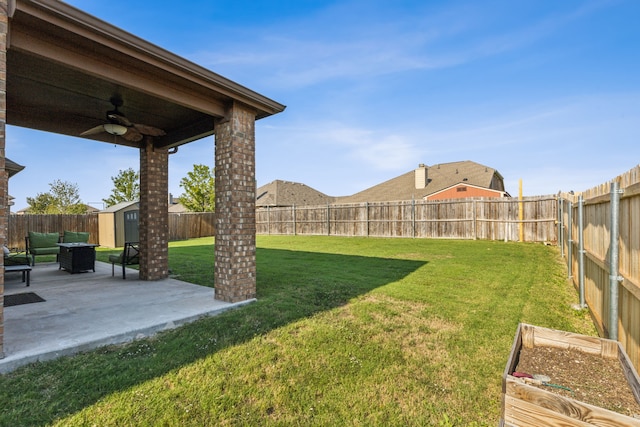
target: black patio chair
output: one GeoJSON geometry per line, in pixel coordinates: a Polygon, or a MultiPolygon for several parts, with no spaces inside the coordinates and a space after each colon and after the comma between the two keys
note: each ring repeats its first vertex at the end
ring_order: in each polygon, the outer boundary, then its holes
{"type": "Polygon", "coordinates": [[[112,276],[116,275],[115,274],[115,264],[122,264],[122,269],[123,279],[126,279],[126,265],[139,265],[139,257],[140,253],[139,248],[139,242],[126,242],[123,251],[118,255],[110,255],[109,260],[112,264],[112,276]]]}

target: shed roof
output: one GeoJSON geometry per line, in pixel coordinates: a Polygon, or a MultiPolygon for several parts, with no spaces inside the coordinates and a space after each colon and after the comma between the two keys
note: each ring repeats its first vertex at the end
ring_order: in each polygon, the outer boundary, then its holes
{"type": "Polygon", "coordinates": [[[114,205],[108,207],[100,211],[100,213],[114,213],[128,208],[139,204],[139,201],[135,200],[137,201],[127,201],[118,203],[114,205]]]}

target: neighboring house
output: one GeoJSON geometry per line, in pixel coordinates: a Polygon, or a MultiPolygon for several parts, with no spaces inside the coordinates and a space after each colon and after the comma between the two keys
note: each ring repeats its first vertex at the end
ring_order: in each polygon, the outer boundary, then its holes
{"type": "Polygon", "coordinates": [[[256,194],[256,207],[294,206],[321,205],[335,202],[335,197],[328,196],[304,184],[279,180],[275,180],[258,188],[256,194]]]}
{"type": "Polygon", "coordinates": [[[179,202],[179,198],[174,198],[173,194],[169,193],[168,200],[168,212],[171,213],[184,213],[189,212],[184,205],[183,205],[179,202]]]}
{"type": "Polygon", "coordinates": [[[174,203],[169,205],[168,210],[169,213],[185,213],[189,212],[186,208],[185,206],[180,203],[174,203]]]}
{"type": "Polygon", "coordinates": [[[504,179],[496,169],[470,161],[461,161],[428,166],[421,164],[414,170],[350,196],[336,197],[335,203],[355,203],[412,200],[437,200],[472,197],[509,197],[504,188],[504,179]]]}

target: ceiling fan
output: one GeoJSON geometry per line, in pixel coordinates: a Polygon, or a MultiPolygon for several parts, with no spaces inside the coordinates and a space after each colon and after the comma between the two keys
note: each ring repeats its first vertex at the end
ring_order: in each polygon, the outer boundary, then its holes
{"type": "Polygon", "coordinates": [[[80,134],[80,136],[85,136],[105,132],[114,135],[120,136],[129,141],[134,142],[138,142],[142,140],[144,135],[153,136],[162,136],[166,134],[163,130],[152,126],[141,124],[133,123],[117,108],[122,106],[123,102],[121,98],[114,96],[110,100],[115,109],[106,112],[106,116],[108,123],[96,126],[80,134]]]}

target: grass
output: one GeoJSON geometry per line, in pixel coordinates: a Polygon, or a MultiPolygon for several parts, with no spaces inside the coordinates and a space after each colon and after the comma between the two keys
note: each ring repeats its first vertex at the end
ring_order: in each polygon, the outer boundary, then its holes
{"type": "MultiPolygon", "coordinates": [[[[256,303],[127,345],[108,347],[76,356],[28,366],[0,377],[0,425],[120,426],[125,425],[148,426],[278,425],[497,426],[500,412],[501,378],[518,322],[595,335],[587,313],[570,309],[577,295],[568,282],[556,248],[541,245],[498,242],[284,236],[258,236],[256,303]]],[[[170,244],[169,260],[172,274],[186,281],[212,287],[213,241],[205,238],[170,244]]],[[[99,250],[98,259],[106,259],[109,251],[99,250]]]]}

